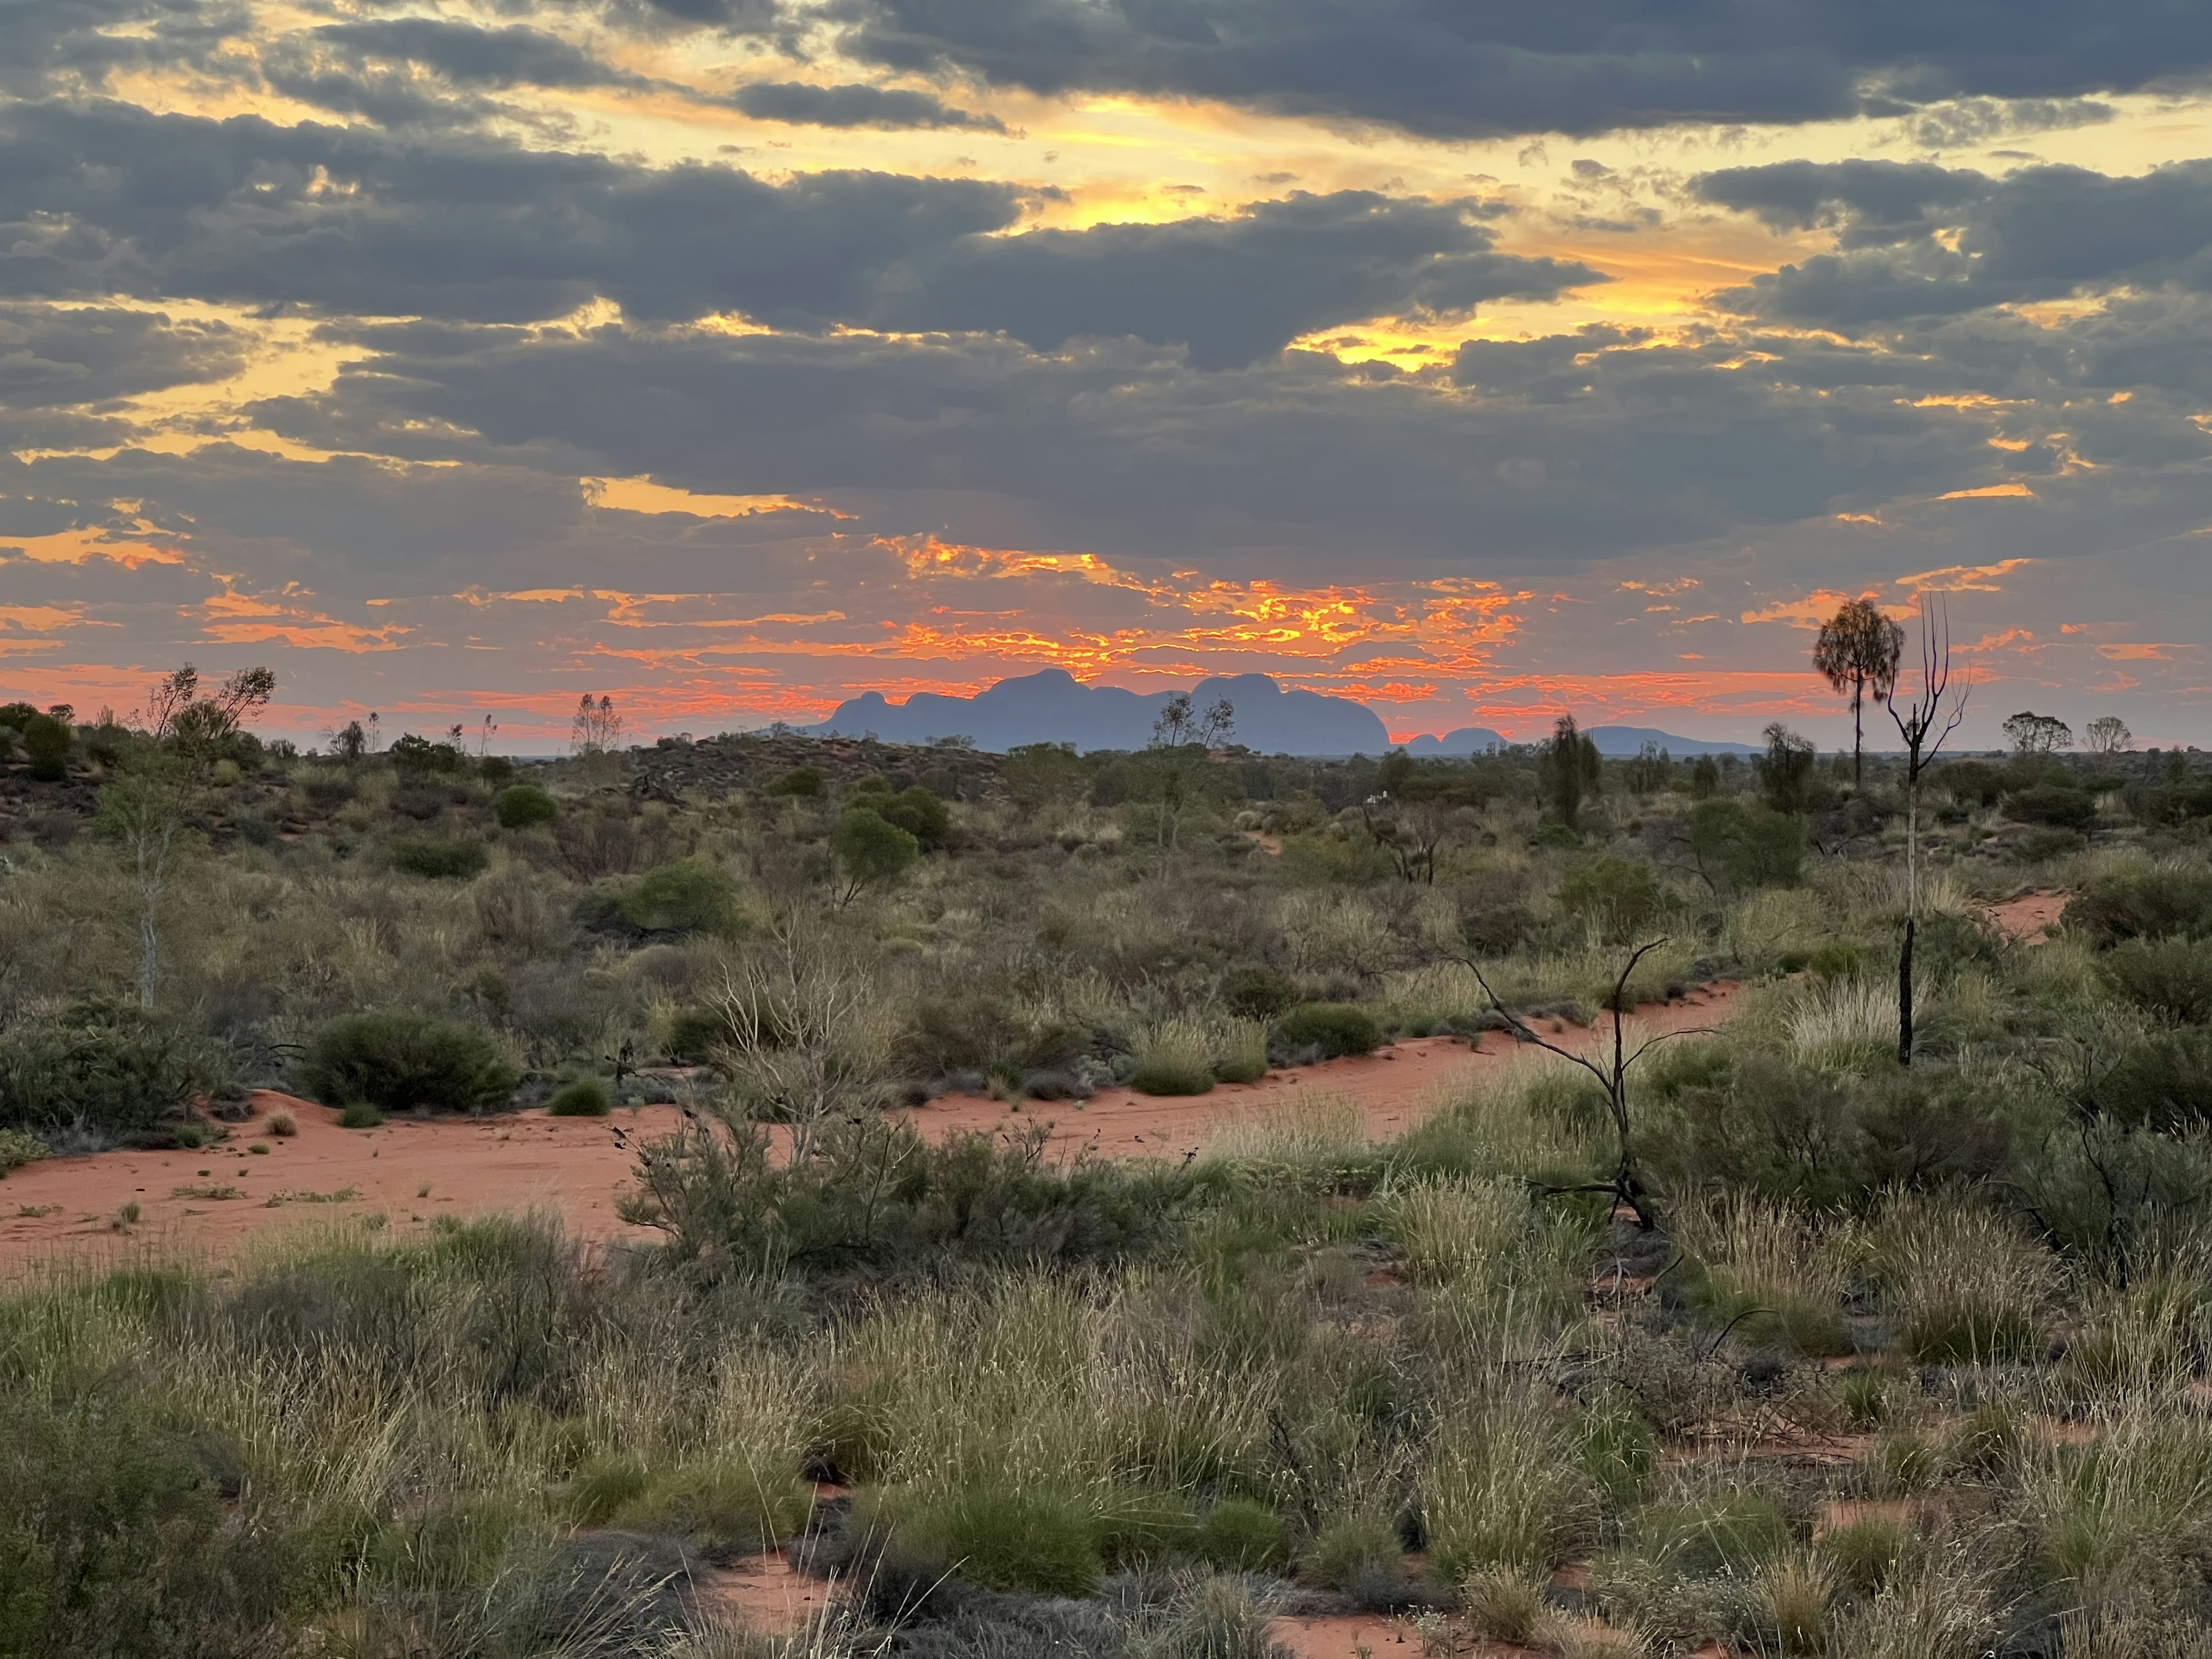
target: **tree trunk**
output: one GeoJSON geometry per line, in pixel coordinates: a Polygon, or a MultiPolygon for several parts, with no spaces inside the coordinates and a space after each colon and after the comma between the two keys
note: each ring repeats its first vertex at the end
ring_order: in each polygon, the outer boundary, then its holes
{"type": "Polygon", "coordinates": [[[1854,761],[1853,779],[1855,791],[1863,785],[1863,734],[1862,716],[1863,686],[1862,683],[1855,683],[1852,707],[1854,718],[1854,761]]]}
{"type": "Polygon", "coordinates": [[[1901,1066],[1909,1066],[1911,1060],[1913,1041],[1913,958],[1917,921],[1909,916],[1906,923],[1900,956],[1899,995],[1899,1060],[1901,1066]]]}

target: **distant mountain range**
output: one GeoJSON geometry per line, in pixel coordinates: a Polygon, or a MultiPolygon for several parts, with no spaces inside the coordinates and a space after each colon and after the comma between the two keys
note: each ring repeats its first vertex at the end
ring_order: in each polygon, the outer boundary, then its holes
{"type": "MultiPolygon", "coordinates": [[[[1115,687],[1085,685],[1062,669],[1001,680],[971,698],[921,692],[896,705],[874,690],[844,702],[824,721],[799,729],[816,736],[873,737],[889,743],[918,744],[948,737],[968,738],[984,751],[1000,752],[1033,743],[1071,743],[1081,750],[1140,749],[1151,740],[1154,722],[1174,692],[1142,694],[1115,687]]],[[[1313,757],[1379,757],[1395,746],[1381,718],[1357,701],[1280,687],[1270,676],[1256,673],[1204,680],[1188,694],[1200,710],[1226,698],[1235,711],[1233,741],[1261,753],[1285,753],[1313,757]]],[[[1759,752],[1753,745],[1689,738],[1641,727],[1601,726],[1589,729],[1601,755],[1632,757],[1650,740],[1675,756],[1759,752]]],[[[1414,756],[1468,756],[1509,741],[1487,728],[1460,728],[1442,736],[1418,736],[1404,746],[1414,756]]]]}

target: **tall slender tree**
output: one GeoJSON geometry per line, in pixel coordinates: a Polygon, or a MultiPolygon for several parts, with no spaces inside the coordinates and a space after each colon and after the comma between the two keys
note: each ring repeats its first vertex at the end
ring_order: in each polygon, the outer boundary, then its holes
{"type": "Polygon", "coordinates": [[[1854,721],[1853,777],[1855,786],[1863,781],[1863,704],[1869,697],[1877,703],[1886,703],[1895,686],[1902,656],[1905,630],[1887,617],[1867,598],[1848,600],[1820,630],[1813,654],[1813,665],[1838,694],[1849,691],[1854,721]]]}
{"type": "Polygon", "coordinates": [[[1923,592],[1920,599],[1920,684],[1915,695],[1901,708],[1893,695],[1887,700],[1889,711],[1905,744],[1908,810],[1908,905],[1899,966],[1899,1063],[1910,1066],[1913,1047],[1913,957],[1917,917],[1917,804],[1920,779],[1945,742],[1962,721],[1969,686],[1966,682],[1953,687],[1947,608],[1923,592]]]}

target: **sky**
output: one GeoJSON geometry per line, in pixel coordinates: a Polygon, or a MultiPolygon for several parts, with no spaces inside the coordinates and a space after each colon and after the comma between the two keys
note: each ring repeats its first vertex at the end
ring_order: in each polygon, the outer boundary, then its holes
{"type": "Polygon", "coordinates": [[[2145,744],[2212,741],[2212,10],[2148,0],[0,0],[0,696],[129,711],[167,667],[276,669],[271,728],[306,738],[374,709],[387,733],[462,725],[516,752],[559,743],[580,695],[612,695],[637,738],[816,719],[860,690],[967,692],[1046,665],[1147,692],[1246,671],[1369,702],[1398,737],[1475,725],[1534,737],[1558,714],[1745,738],[1778,718],[1830,747],[1850,741],[1845,707],[1808,667],[1814,626],[1847,597],[1945,609],[1978,745],[2014,711],[2123,718],[2145,744]]]}

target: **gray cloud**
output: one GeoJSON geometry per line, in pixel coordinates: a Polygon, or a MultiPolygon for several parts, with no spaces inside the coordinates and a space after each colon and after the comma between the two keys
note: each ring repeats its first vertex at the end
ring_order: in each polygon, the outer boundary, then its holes
{"type": "Polygon", "coordinates": [[[1962,97],[2056,100],[2200,77],[2212,66],[2212,15],[2158,0],[2119,0],[2092,9],[2069,0],[1957,0],[1943,5],[1878,5],[1831,0],[1680,6],[1656,0],[1586,0],[1547,7],[1510,0],[841,0],[844,48],[857,57],[905,70],[963,72],[1048,94],[1085,89],[1224,99],[1283,112],[1371,122],[1438,136],[1493,136],[1556,131],[1576,134],[1686,122],[1788,122],[1850,116],[1871,90],[1894,110],[1962,97]]]}
{"type": "Polygon", "coordinates": [[[2183,161],[2136,177],[2113,177],[2073,167],[2027,167],[1999,179],[1972,171],[1874,161],[1796,163],[1714,172],[1696,181],[1703,199],[1753,214],[1775,229],[1834,228],[1841,252],[1790,265],[1721,298],[1737,309],[1764,317],[1850,327],[1947,314],[2118,286],[2212,289],[2212,162],[2183,161]]]}
{"type": "Polygon", "coordinates": [[[1188,344],[1194,362],[1219,368],[1265,356],[1309,330],[1407,311],[1455,312],[1499,296],[1545,297],[1601,278],[1585,266],[1498,253],[1478,203],[1431,204],[1354,191],[1263,204],[1226,218],[995,237],[1018,220],[1021,201],[1012,185],[863,173],[813,173],[774,185],[728,168],[693,165],[656,170],[592,155],[523,150],[486,137],[409,136],[239,118],[220,122],[109,106],[22,106],[0,116],[0,293],[196,297],[356,313],[520,322],[565,315],[599,295],[649,321],[735,311],[780,327],[863,326],[1007,333],[1041,347],[1098,334],[1188,344]]]}
{"type": "Polygon", "coordinates": [[[162,314],[111,307],[60,308],[40,305],[0,304],[0,407],[17,411],[59,406],[108,405],[118,399],[228,375],[242,365],[251,347],[223,323],[174,320],[162,314]]]}
{"type": "Polygon", "coordinates": [[[919,129],[971,129],[1004,134],[1005,125],[995,115],[958,109],[927,93],[857,84],[823,86],[808,83],[760,82],[740,87],[731,99],[735,107],[754,118],[834,128],[919,129]]]}

